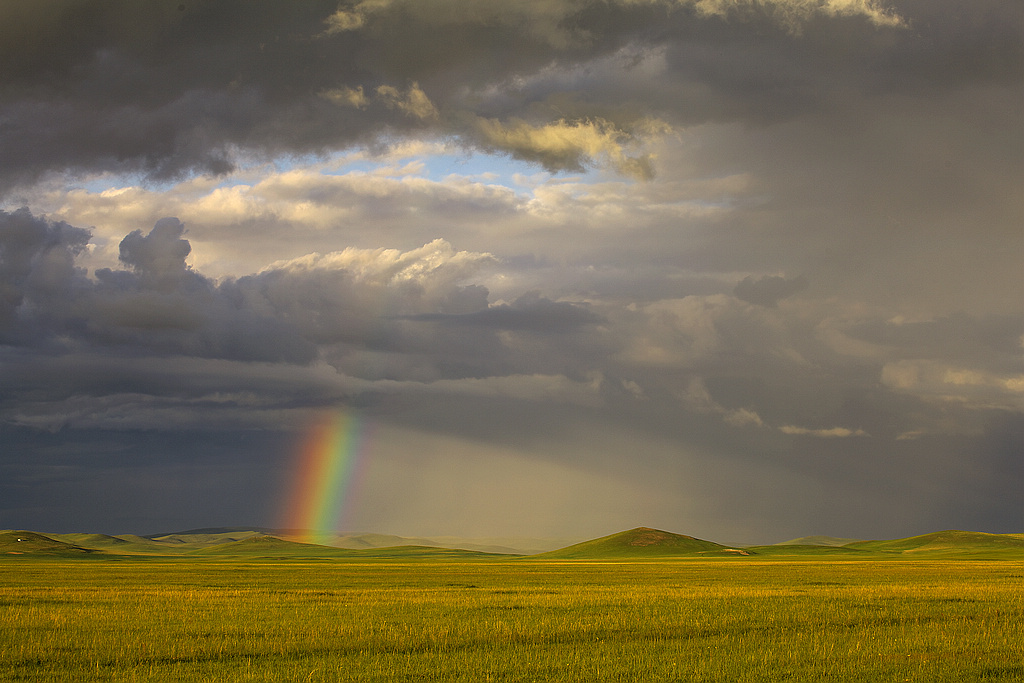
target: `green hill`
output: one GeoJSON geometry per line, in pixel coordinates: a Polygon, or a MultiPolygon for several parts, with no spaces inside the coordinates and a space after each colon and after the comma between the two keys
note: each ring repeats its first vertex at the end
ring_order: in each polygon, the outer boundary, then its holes
{"type": "Polygon", "coordinates": [[[846,548],[917,556],[922,555],[944,556],[948,555],[987,556],[991,555],[1004,556],[1024,556],[1024,534],[995,534],[954,530],[949,530],[900,539],[875,541],[861,541],[848,544],[846,548]]]}
{"type": "Polygon", "coordinates": [[[102,551],[83,547],[34,532],[9,530],[0,531],[0,555],[47,555],[84,556],[102,551]]]}
{"type": "Polygon", "coordinates": [[[555,559],[577,559],[648,558],[701,555],[710,556],[747,555],[747,551],[692,537],[644,527],[639,527],[634,529],[576,544],[561,549],[532,556],[536,558],[555,559]]]}

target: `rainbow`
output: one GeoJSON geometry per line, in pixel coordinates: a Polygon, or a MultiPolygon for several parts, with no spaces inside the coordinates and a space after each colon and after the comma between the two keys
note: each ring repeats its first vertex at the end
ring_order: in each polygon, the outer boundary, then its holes
{"type": "Polygon", "coordinates": [[[324,415],[314,422],[296,452],[295,476],[285,506],[282,527],[294,530],[307,542],[327,542],[331,533],[336,532],[351,511],[354,485],[360,478],[360,466],[363,460],[367,434],[363,420],[356,414],[339,412],[324,415]]]}

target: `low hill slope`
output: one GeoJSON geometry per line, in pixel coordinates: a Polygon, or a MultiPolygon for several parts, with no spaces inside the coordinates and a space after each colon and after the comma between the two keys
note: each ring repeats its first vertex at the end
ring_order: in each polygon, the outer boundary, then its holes
{"type": "Polygon", "coordinates": [[[247,526],[236,526],[232,527],[213,527],[192,529],[170,533],[155,534],[147,536],[147,538],[155,538],[173,536],[179,536],[183,537],[192,536],[199,536],[203,537],[213,535],[236,535],[243,534],[240,538],[258,534],[263,535],[277,535],[280,530],[263,527],[247,526]]]}
{"type": "Polygon", "coordinates": [[[155,541],[145,537],[130,535],[123,535],[113,536],[102,534],[74,533],[65,534],[50,534],[51,538],[82,547],[120,555],[179,555],[187,552],[197,547],[203,547],[203,544],[191,545],[177,541],[165,542],[155,541]]]}
{"type": "Polygon", "coordinates": [[[355,557],[370,558],[415,559],[461,560],[484,559],[507,559],[511,556],[507,553],[496,553],[462,549],[430,546],[402,545],[403,546],[387,547],[353,551],[355,557]]]}
{"type": "Polygon", "coordinates": [[[50,534],[50,538],[83,548],[118,554],[152,553],[151,544],[140,544],[118,537],[101,534],[77,533],[69,533],[67,534],[50,534]]]}
{"type": "Polygon", "coordinates": [[[259,535],[235,541],[200,548],[193,551],[189,555],[226,556],[275,557],[328,557],[351,556],[353,551],[334,547],[290,541],[267,535],[259,535]]]}
{"type": "Polygon", "coordinates": [[[774,544],[778,546],[806,545],[815,546],[822,546],[839,547],[864,540],[865,539],[843,538],[821,535],[810,536],[802,537],[774,544]]]}
{"type": "Polygon", "coordinates": [[[954,530],[949,530],[900,539],[875,541],[863,541],[847,544],[846,548],[892,553],[919,555],[998,555],[1024,556],[1024,534],[995,534],[954,530]]]}
{"type": "Polygon", "coordinates": [[[246,530],[206,533],[191,533],[187,532],[147,537],[151,540],[166,544],[181,544],[197,546],[205,545],[212,546],[230,543],[251,538],[263,536],[262,532],[246,529],[246,530]]]}
{"type": "Polygon", "coordinates": [[[865,559],[873,556],[877,558],[878,554],[866,549],[858,549],[842,546],[803,544],[775,544],[763,546],[748,546],[743,548],[752,556],[770,558],[794,558],[799,557],[807,559],[822,558],[865,559]]]}
{"type": "Polygon", "coordinates": [[[197,549],[190,555],[261,558],[307,558],[366,559],[388,558],[393,559],[468,559],[502,557],[497,555],[470,551],[424,546],[405,545],[393,547],[362,549],[358,550],[290,541],[267,535],[257,536],[234,542],[197,549]]]}
{"type": "Polygon", "coordinates": [[[416,543],[420,545],[433,545],[426,542],[421,543],[404,537],[384,534],[364,533],[315,532],[306,530],[281,530],[277,532],[268,532],[273,536],[286,540],[301,543],[311,543],[338,548],[343,548],[353,550],[372,549],[405,545],[416,543]]]}
{"type": "Polygon", "coordinates": [[[539,554],[532,557],[551,559],[583,559],[650,558],[692,555],[747,555],[747,551],[684,535],[643,527],[639,527],[634,529],[576,544],[554,551],[539,554]]]}
{"type": "MultiPolygon", "coordinates": [[[[423,538],[364,532],[319,532],[290,528],[246,527],[212,527],[149,535],[144,538],[145,542],[160,544],[160,548],[171,551],[174,544],[181,547],[173,552],[188,552],[198,547],[236,541],[259,535],[269,535],[283,540],[357,550],[417,546],[437,547],[442,549],[465,550],[496,554],[516,555],[531,554],[561,548],[577,539],[560,542],[550,539],[514,538],[465,538],[452,536],[423,538]]],[[[118,535],[117,538],[130,539],[128,535],[118,535]]]]}
{"type": "Polygon", "coordinates": [[[101,551],[93,549],[81,547],[77,545],[48,537],[42,534],[26,531],[5,530],[0,532],[0,555],[47,555],[84,556],[101,551]]]}

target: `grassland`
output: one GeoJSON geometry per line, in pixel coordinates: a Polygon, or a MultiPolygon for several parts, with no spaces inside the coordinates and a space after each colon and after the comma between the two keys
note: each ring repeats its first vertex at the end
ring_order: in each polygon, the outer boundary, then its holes
{"type": "Polygon", "coordinates": [[[590,561],[501,558],[452,559],[254,558],[212,555],[184,557],[10,556],[0,559],[0,680],[69,681],[908,681],[1024,680],[1024,562],[1017,560],[850,559],[848,553],[818,557],[742,557],[590,561]]]}

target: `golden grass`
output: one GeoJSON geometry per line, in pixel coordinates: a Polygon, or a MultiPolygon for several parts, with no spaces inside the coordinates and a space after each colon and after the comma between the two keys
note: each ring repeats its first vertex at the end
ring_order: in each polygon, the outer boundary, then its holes
{"type": "Polygon", "coordinates": [[[0,680],[95,681],[746,681],[810,680],[863,681],[1024,679],[1024,562],[758,562],[725,560],[604,563],[507,560],[483,563],[243,561],[193,560],[144,561],[6,560],[0,564],[0,680]]]}

